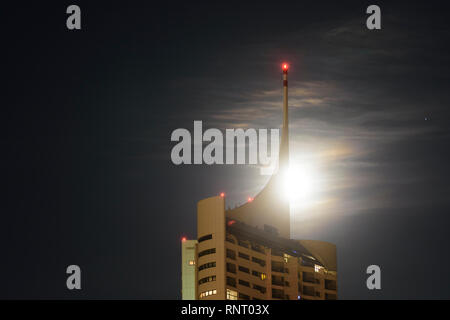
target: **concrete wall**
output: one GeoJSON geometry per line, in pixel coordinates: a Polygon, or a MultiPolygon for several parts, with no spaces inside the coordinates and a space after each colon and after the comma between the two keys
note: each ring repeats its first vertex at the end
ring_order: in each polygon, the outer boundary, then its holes
{"type": "Polygon", "coordinates": [[[192,265],[188,262],[196,260],[196,246],[197,240],[186,240],[182,242],[182,300],[196,300],[196,264],[192,265]]]}

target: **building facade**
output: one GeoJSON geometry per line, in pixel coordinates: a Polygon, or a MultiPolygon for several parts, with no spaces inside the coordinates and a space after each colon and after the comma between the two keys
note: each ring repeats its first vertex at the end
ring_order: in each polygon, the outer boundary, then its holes
{"type": "Polygon", "coordinates": [[[182,258],[183,298],[193,295],[183,292],[189,287],[184,281],[191,281],[194,288],[194,299],[235,300],[332,300],[337,299],[337,271],[336,248],[333,244],[321,241],[309,240],[295,240],[290,238],[290,213],[289,200],[282,195],[284,177],[289,166],[288,113],[287,88],[287,65],[283,64],[283,126],[279,157],[279,171],[274,174],[261,192],[244,205],[231,210],[225,210],[225,195],[216,196],[199,201],[197,209],[197,238],[195,246],[194,277],[189,273],[193,270],[185,267],[188,260],[182,258]]]}
{"type": "Polygon", "coordinates": [[[197,240],[188,240],[185,238],[182,239],[182,291],[182,300],[196,300],[196,278],[197,274],[196,265],[196,248],[197,240]]]}

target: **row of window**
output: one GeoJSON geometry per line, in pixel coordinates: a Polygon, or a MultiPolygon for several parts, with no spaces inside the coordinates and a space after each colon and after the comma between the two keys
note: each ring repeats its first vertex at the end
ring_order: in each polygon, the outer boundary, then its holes
{"type": "MultiPolygon", "coordinates": [[[[234,250],[228,249],[227,248],[226,253],[227,258],[229,258],[233,260],[236,260],[236,254],[234,250]]],[[[251,261],[256,263],[263,267],[266,265],[266,262],[263,260],[252,256],[251,261]]],[[[244,253],[240,252],[238,252],[238,257],[246,260],[250,260],[250,256],[244,253]]]]}
{"type": "Polygon", "coordinates": [[[238,245],[245,248],[249,248],[249,244],[246,242],[239,239],[238,240],[238,245]]]}
{"type": "Polygon", "coordinates": [[[282,262],[276,261],[272,261],[271,264],[271,270],[275,272],[284,273],[289,273],[289,269],[286,268],[284,263],[282,262]]]}
{"type": "Polygon", "coordinates": [[[273,274],[272,279],[272,285],[282,286],[289,287],[290,285],[288,281],[287,280],[286,282],[284,277],[274,276],[273,274]]]}
{"type": "Polygon", "coordinates": [[[239,292],[238,295],[239,299],[248,300],[250,300],[250,296],[247,295],[239,292]]]}
{"type": "Polygon", "coordinates": [[[202,251],[198,253],[198,257],[201,257],[207,255],[216,253],[216,248],[210,248],[212,249],[207,249],[202,251]]]}
{"type": "Polygon", "coordinates": [[[228,249],[226,249],[226,257],[232,259],[232,260],[236,260],[236,255],[235,251],[228,249]]]}
{"type": "Polygon", "coordinates": [[[240,279],[239,278],[238,283],[243,286],[250,287],[250,283],[247,281],[240,279]]]}
{"type": "MultiPolygon", "coordinates": [[[[236,287],[236,279],[232,277],[227,276],[226,281],[227,286],[236,287]]],[[[266,292],[266,288],[265,287],[254,284],[253,285],[253,289],[260,291],[261,293],[265,293],[266,292]]],[[[250,283],[247,281],[240,279],[238,281],[239,285],[240,285],[251,288],[250,283]]]]}
{"type": "Polygon", "coordinates": [[[239,265],[238,268],[238,270],[242,272],[250,274],[248,273],[250,273],[250,269],[247,268],[239,265]]]}
{"type": "Polygon", "coordinates": [[[238,256],[243,259],[248,260],[250,260],[250,256],[241,252],[238,252],[238,256]]]}
{"type": "Polygon", "coordinates": [[[199,280],[198,283],[199,285],[205,283],[209,282],[216,281],[216,276],[214,275],[212,276],[206,277],[199,280]]]}
{"type": "MultiPolygon", "coordinates": [[[[258,244],[251,242],[245,241],[247,240],[238,239],[238,245],[245,248],[264,254],[266,254],[264,248],[258,244]]],[[[315,272],[319,272],[325,269],[324,268],[314,263],[315,262],[308,261],[303,258],[300,263],[305,266],[310,266],[315,268],[315,272]]],[[[281,250],[273,248],[272,251],[272,255],[277,256],[284,257],[285,262],[287,262],[289,256],[281,250]]],[[[254,257],[252,257],[252,261],[259,263],[261,266],[265,266],[265,261],[254,257]]],[[[239,252],[239,257],[244,259],[249,260],[249,255],[239,252]]],[[[226,240],[231,243],[235,244],[234,240],[231,236],[227,234],[226,240]]],[[[317,260],[311,256],[305,255],[308,259],[317,260]]],[[[295,250],[294,253],[298,253],[295,250]]]]}
{"type": "MultiPolygon", "coordinates": [[[[253,269],[251,275],[258,277],[262,280],[264,280],[268,277],[267,276],[265,273],[254,270],[253,269]]],[[[226,266],[227,273],[228,272],[236,274],[236,265],[231,263],[227,263],[226,266]]],[[[239,271],[250,274],[250,269],[239,265],[238,268],[239,271]]]]}
{"type": "Polygon", "coordinates": [[[289,295],[285,295],[283,290],[272,288],[272,298],[280,299],[285,300],[289,300],[289,295]]]}
{"type": "Polygon", "coordinates": [[[198,243],[211,239],[212,239],[212,234],[208,234],[208,235],[203,236],[199,238],[198,239],[198,243]]]}
{"type": "Polygon", "coordinates": [[[226,299],[229,300],[237,300],[238,295],[237,291],[232,290],[228,289],[227,290],[227,294],[226,299]]]}
{"type": "Polygon", "coordinates": [[[215,295],[217,294],[217,290],[215,289],[213,290],[211,290],[203,292],[199,294],[199,298],[201,299],[208,296],[215,295]]]}
{"type": "MultiPolygon", "coordinates": [[[[259,245],[254,243],[250,243],[250,244],[246,241],[239,239],[238,240],[238,245],[242,247],[256,251],[263,254],[266,254],[264,248],[259,245]]],[[[235,243],[233,239],[231,237],[227,237],[227,241],[232,242],[230,243],[235,243]]]]}
{"type": "Polygon", "coordinates": [[[231,263],[226,263],[226,271],[232,273],[236,273],[236,265],[231,263]]]}
{"type": "Polygon", "coordinates": [[[231,243],[235,244],[235,242],[233,238],[227,234],[226,239],[226,241],[231,243]]]}
{"type": "Polygon", "coordinates": [[[198,269],[200,271],[204,269],[206,269],[216,267],[216,262],[210,262],[199,266],[198,269]]]}
{"type": "Polygon", "coordinates": [[[266,263],[264,260],[259,259],[255,257],[252,257],[252,261],[259,264],[263,267],[267,264],[266,263]]]}
{"type": "MultiPolygon", "coordinates": [[[[238,298],[240,299],[249,300],[251,299],[250,296],[247,295],[236,291],[235,290],[227,289],[227,294],[226,299],[229,300],[238,300],[238,298]]],[[[261,299],[254,298],[253,296],[253,300],[259,300],[261,299]]]]}
{"type": "Polygon", "coordinates": [[[268,277],[267,276],[265,273],[254,270],[252,270],[252,275],[258,277],[262,280],[264,280],[268,277]]]}
{"type": "Polygon", "coordinates": [[[320,284],[320,280],[315,278],[315,277],[314,273],[308,272],[303,271],[302,274],[302,278],[303,282],[314,283],[320,284]]]}
{"type": "MultiPolygon", "coordinates": [[[[314,287],[308,286],[300,286],[299,284],[299,292],[303,294],[308,296],[312,296],[321,297],[321,293],[320,291],[316,291],[314,287]]],[[[337,299],[337,295],[333,293],[329,293],[325,292],[325,297],[324,295],[325,300],[333,300],[337,299]]],[[[305,299],[304,296],[303,299],[305,299]]]]}
{"type": "Polygon", "coordinates": [[[266,288],[255,284],[253,284],[253,289],[255,289],[259,291],[264,294],[266,292],[266,288]]]}

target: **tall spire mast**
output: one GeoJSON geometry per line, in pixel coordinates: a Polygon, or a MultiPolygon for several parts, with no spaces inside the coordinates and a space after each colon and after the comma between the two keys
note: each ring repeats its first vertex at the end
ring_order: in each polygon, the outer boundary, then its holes
{"type": "Polygon", "coordinates": [[[289,166],[289,135],[288,131],[289,127],[288,122],[288,87],[287,76],[289,67],[287,63],[283,63],[281,67],[283,72],[283,126],[281,132],[281,140],[279,148],[278,169],[276,173],[272,175],[267,183],[261,192],[244,205],[238,207],[227,211],[226,218],[240,221],[250,225],[256,226],[261,229],[275,230],[284,238],[290,238],[290,204],[289,199],[286,195],[286,177],[289,166]]]}
{"type": "Polygon", "coordinates": [[[288,107],[288,81],[287,77],[288,73],[288,66],[287,62],[282,64],[283,76],[283,122],[281,142],[280,149],[280,162],[279,160],[280,169],[283,170],[287,169],[289,166],[289,130],[288,107]]]}

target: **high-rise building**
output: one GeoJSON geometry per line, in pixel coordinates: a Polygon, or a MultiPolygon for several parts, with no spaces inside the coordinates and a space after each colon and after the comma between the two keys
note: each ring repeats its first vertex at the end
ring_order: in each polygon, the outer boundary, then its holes
{"type": "Polygon", "coordinates": [[[182,239],[182,300],[196,300],[196,276],[197,272],[196,267],[196,248],[197,240],[187,240],[184,236],[182,239]]]}
{"type": "MultiPolygon", "coordinates": [[[[336,246],[330,243],[312,240],[295,240],[290,238],[290,213],[289,200],[283,194],[283,182],[289,166],[289,157],[287,79],[288,65],[283,63],[283,125],[279,156],[279,171],[274,174],[261,192],[244,205],[231,210],[225,210],[225,194],[198,201],[197,214],[197,243],[191,242],[195,245],[194,278],[188,266],[189,262],[186,258],[182,258],[183,299],[193,296],[184,290],[189,287],[186,282],[194,281],[191,286],[195,288],[194,299],[267,300],[271,299],[292,300],[304,299],[309,300],[337,299],[337,275],[336,246]]],[[[186,256],[184,243],[182,256],[186,256]]]]}

